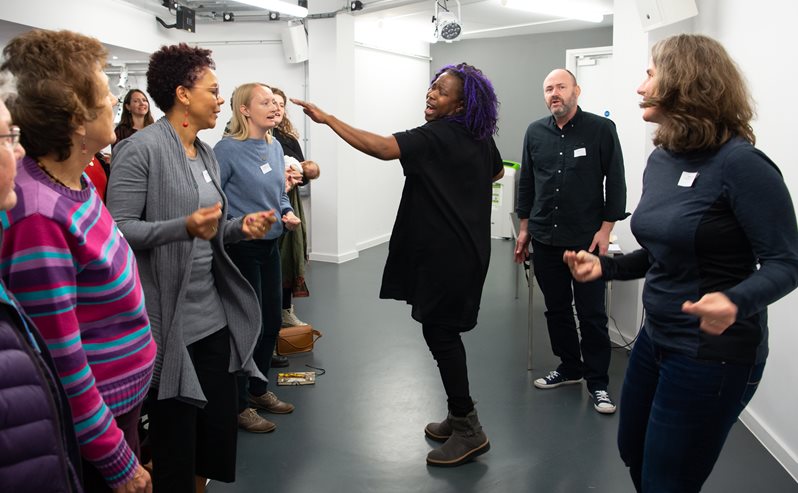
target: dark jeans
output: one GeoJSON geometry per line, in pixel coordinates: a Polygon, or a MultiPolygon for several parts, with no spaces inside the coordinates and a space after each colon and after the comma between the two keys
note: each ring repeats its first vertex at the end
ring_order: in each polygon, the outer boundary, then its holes
{"type": "MultiPolygon", "coordinates": [[[[231,258],[242,274],[248,281],[255,291],[261,307],[262,322],[261,331],[254,352],[253,359],[260,371],[266,376],[270,369],[272,355],[274,351],[282,320],[281,312],[282,294],[281,266],[278,240],[264,240],[243,241],[226,246],[231,258]]],[[[248,393],[259,397],[267,392],[267,382],[241,375],[238,379],[239,395],[239,413],[248,407],[248,393]]]]}
{"type": "Polygon", "coordinates": [[[648,493],[685,493],[698,492],[713,468],[732,426],[757,389],[765,364],[743,365],[698,359],[664,350],[653,344],[644,328],[634,346],[626,372],[620,404],[620,416],[618,442],[621,458],[628,467],[637,491],[648,493]]]}
{"type": "Polygon", "coordinates": [[[469,389],[468,373],[466,361],[466,354],[461,336],[462,328],[433,324],[422,324],[422,329],[425,340],[438,366],[448,401],[448,408],[452,415],[461,417],[465,416],[474,408],[469,389]]]}
{"type": "Polygon", "coordinates": [[[589,391],[606,390],[609,382],[608,371],[611,353],[605,306],[605,283],[601,280],[585,283],[580,283],[573,280],[568,267],[563,261],[563,254],[566,249],[575,250],[584,249],[588,246],[571,248],[557,247],[543,244],[533,240],[533,261],[534,273],[545,299],[547,324],[553,353],[562,360],[557,370],[566,377],[575,379],[585,377],[589,391]],[[572,307],[574,301],[579,322],[579,333],[578,335],[572,307]]]}

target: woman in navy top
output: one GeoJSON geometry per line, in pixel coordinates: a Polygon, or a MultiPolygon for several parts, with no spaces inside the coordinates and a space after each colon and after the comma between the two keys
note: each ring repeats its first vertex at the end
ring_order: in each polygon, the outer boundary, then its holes
{"type": "Polygon", "coordinates": [[[490,444],[478,421],[469,389],[465,351],[460,334],[475,326],[490,255],[491,182],[503,176],[501,158],[492,137],[496,130],[498,102],[490,81],[476,68],[466,64],[443,67],[435,76],[426,96],[425,125],[389,136],[381,136],[354,128],[308,103],[292,99],[316,122],[326,124],[349,144],[368,155],[385,160],[399,159],[405,175],[405,183],[389,247],[380,297],[401,300],[411,304],[413,318],[421,323],[424,337],[431,352],[438,364],[448,399],[449,415],[442,423],[430,423],[425,430],[427,437],[446,443],[429,453],[426,463],[437,466],[457,466],[489,450],[490,444]]]}
{"type": "Polygon", "coordinates": [[[659,124],[653,140],[657,148],[650,156],[643,177],[643,193],[630,225],[642,249],[618,258],[596,257],[585,252],[566,252],[565,259],[577,280],[645,278],[643,297],[646,319],[629,361],[621,399],[619,437],[620,455],[628,467],[638,492],[698,492],[711,471],[731,427],[758,387],[767,355],[767,306],[798,286],[798,231],[790,194],[776,165],[754,145],[755,139],[750,123],[754,109],[742,75],[721,44],[704,36],[683,34],[660,41],[652,49],[652,61],[640,89],[644,120],[659,124]]]}

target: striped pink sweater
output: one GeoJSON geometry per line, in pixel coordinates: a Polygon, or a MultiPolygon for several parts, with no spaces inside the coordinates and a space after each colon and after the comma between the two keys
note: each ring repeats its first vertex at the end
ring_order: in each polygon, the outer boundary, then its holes
{"type": "Polygon", "coordinates": [[[143,400],[149,386],[156,350],[146,311],[136,263],[132,251],[91,184],[82,191],[73,191],[51,182],[32,158],[25,158],[18,165],[16,184],[18,203],[12,210],[0,213],[0,222],[5,231],[0,256],[0,275],[36,324],[48,346],[68,396],[83,457],[93,463],[112,488],[130,480],[136,469],[137,461],[112,417],[131,410],[143,400]]]}

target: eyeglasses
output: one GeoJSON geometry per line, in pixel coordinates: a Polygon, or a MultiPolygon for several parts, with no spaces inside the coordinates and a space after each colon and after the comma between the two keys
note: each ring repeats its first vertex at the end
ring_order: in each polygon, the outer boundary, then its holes
{"type": "Polygon", "coordinates": [[[220,88],[217,86],[203,86],[195,85],[194,88],[206,89],[218,99],[221,97],[220,92],[220,88]]]}
{"type": "Polygon", "coordinates": [[[20,138],[21,133],[19,127],[13,126],[9,129],[11,133],[5,134],[0,134],[0,142],[4,143],[10,147],[14,147],[19,144],[20,138]]]}

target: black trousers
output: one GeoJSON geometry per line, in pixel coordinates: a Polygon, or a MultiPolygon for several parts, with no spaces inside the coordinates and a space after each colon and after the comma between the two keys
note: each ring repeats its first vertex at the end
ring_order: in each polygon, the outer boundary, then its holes
{"type": "Polygon", "coordinates": [[[157,388],[151,390],[148,404],[149,434],[153,464],[153,493],[194,493],[196,475],[224,482],[235,481],[237,436],[237,389],[235,375],[229,373],[230,351],[230,332],[225,328],[188,346],[188,351],[208,403],[202,408],[176,398],[157,400],[157,388]]]}
{"type": "Polygon", "coordinates": [[[605,306],[605,283],[601,280],[585,283],[580,283],[573,280],[569,268],[563,261],[564,250],[573,250],[586,249],[589,245],[572,248],[549,246],[533,240],[533,264],[535,277],[544,296],[548,329],[553,352],[561,361],[557,371],[569,378],[586,378],[589,391],[606,390],[609,382],[608,371],[611,353],[607,324],[607,318],[605,306]],[[579,324],[579,334],[575,322],[572,305],[575,305],[579,324]]]}
{"type": "Polygon", "coordinates": [[[465,347],[464,347],[461,336],[462,328],[436,324],[430,324],[424,323],[422,327],[423,334],[429,349],[437,363],[447,397],[449,411],[453,416],[463,417],[473,410],[474,406],[470,395],[465,347]]]}

